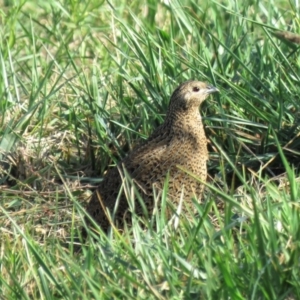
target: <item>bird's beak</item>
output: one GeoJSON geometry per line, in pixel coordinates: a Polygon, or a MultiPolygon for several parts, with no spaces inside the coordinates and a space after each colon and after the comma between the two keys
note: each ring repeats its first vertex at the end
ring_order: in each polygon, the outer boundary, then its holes
{"type": "Polygon", "coordinates": [[[211,86],[207,86],[207,93],[210,94],[215,92],[219,92],[219,91],[216,87],[209,85],[211,86]]]}

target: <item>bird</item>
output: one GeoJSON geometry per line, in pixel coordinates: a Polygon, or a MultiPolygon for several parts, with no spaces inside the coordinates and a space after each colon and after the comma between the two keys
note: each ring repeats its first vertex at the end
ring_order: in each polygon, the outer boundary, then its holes
{"type": "MultiPolygon", "coordinates": [[[[194,196],[200,203],[207,175],[207,162],[208,158],[207,141],[199,109],[203,101],[212,93],[220,91],[215,87],[197,80],[189,80],[179,85],[172,94],[164,122],[152,132],[149,138],[139,144],[123,159],[114,167],[108,170],[102,181],[92,195],[86,210],[93,220],[100,226],[102,230],[108,232],[112,224],[117,228],[121,229],[125,221],[130,223],[131,211],[124,190],[118,195],[127,172],[143,200],[143,206],[138,199],[134,199],[134,212],[141,217],[145,211],[151,213],[155,207],[154,190],[161,192],[168,176],[168,197],[173,205],[178,205],[183,194],[184,207],[194,210],[194,205],[192,200],[194,196]]],[[[90,225],[90,218],[86,217],[85,222],[90,225]]]]}

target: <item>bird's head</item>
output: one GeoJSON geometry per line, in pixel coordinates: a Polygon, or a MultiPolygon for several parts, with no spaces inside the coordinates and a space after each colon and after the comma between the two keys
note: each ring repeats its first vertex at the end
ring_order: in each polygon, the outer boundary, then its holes
{"type": "Polygon", "coordinates": [[[174,109],[180,111],[185,111],[193,109],[198,109],[201,104],[211,93],[218,92],[218,89],[206,83],[198,81],[191,80],[181,84],[173,93],[170,100],[169,109],[172,110],[174,109]]]}

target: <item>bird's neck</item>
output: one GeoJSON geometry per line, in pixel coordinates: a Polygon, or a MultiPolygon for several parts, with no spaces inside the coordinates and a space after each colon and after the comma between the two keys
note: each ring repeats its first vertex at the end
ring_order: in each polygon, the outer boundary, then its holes
{"type": "Polygon", "coordinates": [[[194,111],[185,112],[187,111],[179,112],[169,112],[164,123],[166,127],[171,128],[175,131],[179,130],[181,131],[183,130],[187,132],[191,132],[195,131],[199,133],[200,133],[204,132],[203,127],[202,120],[200,115],[199,110],[192,110],[194,111]]]}

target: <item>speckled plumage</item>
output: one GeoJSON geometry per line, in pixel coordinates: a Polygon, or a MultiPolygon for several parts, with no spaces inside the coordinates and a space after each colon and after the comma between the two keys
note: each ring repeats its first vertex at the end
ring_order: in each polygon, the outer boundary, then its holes
{"type": "MultiPolygon", "coordinates": [[[[190,80],[182,84],[173,92],[166,117],[164,123],[155,130],[147,140],[139,145],[122,160],[118,165],[107,172],[103,180],[93,195],[86,210],[100,226],[104,230],[109,229],[110,223],[107,217],[107,209],[111,215],[115,208],[117,198],[122,182],[122,177],[120,173],[125,168],[142,196],[147,209],[150,213],[154,209],[153,187],[158,190],[162,190],[168,171],[169,173],[169,188],[168,195],[170,200],[176,205],[179,201],[183,188],[185,205],[192,206],[192,197],[194,196],[200,201],[204,185],[178,167],[188,171],[203,181],[206,181],[207,171],[206,163],[208,158],[207,147],[207,142],[199,110],[200,105],[210,94],[219,90],[202,82],[190,80]]],[[[122,226],[124,219],[128,217],[128,202],[123,192],[116,210],[114,223],[118,227],[122,226]]],[[[138,201],[135,201],[135,212],[141,215],[143,210],[138,201]]]]}

